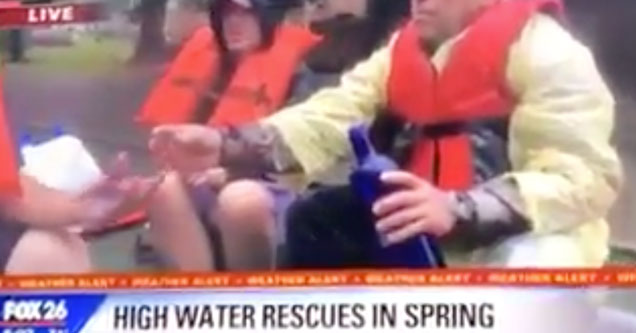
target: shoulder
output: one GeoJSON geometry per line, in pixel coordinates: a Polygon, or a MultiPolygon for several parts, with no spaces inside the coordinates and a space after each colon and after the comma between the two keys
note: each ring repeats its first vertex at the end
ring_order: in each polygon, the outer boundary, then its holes
{"type": "Polygon", "coordinates": [[[518,40],[511,46],[507,73],[515,90],[521,90],[529,84],[543,82],[549,82],[554,79],[566,77],[570,80],[595,81],[601,81],[591,50],[568,31],[557,19],[545,14],[536,14],[528,22],[524,28],[518,40]]]}
{"type": "Polygon", "coordinates": [[[568,30],[561,22],[552,16],[540,13],[532,16],[524,28],[517,44],[528,52],[532,52],[532,56],[542,56],[545,58],[552,56],[557,57],[564,54],[581,53],[588,53],[589,49],[573,35],[568,30]]]}

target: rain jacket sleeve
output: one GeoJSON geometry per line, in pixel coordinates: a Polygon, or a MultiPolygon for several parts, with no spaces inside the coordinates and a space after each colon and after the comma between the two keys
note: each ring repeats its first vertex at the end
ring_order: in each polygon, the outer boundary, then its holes
{"type": "Polygon", "coordinates": [[[264,124],[275,128],[289,148],[301,166],[307,181],[313,180],[333,165],[349,159],[351,153],[347,136],[347,132],[351,125],[372,120],[377,110],[386,103],[386,88],[390,67],[390,45],[377,51],[368,59],[360,63],[349,72],[343,75],[338,86],[323,89],[302,103],[280,111],[264,120],[264,124]]]}
{"type": "Polygon", "coordinates": [[[575,39],[552,18],[538,14],[528,24],[519,40],[513,47],[509,56],[508,76],[510,86],[520,99],[513,113],[509,130],[509,153],[513,171],[503,176],[515,182],[520,192],[525,216],[531,221],[533,231],[540,233],[550,233],[573,229],[587,223],[602,220],[615,200],[621,179],[620,165],[615,150],[610,144],[614,115],[614,100],[597,69],[591,52],[575,39]]]}

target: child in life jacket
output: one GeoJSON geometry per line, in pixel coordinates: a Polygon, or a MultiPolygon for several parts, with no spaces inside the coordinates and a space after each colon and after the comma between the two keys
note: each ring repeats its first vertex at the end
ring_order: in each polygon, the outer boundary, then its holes
{"type": "MultiPolygon", "coordinates": [[[[183,45],[165,74],[156,84],[142,108],[138,120],[143,124],[152,126],[170,124],[198,123],[213,126],[236,126],[255,121],[271,114],[285,105],[294,96],[297,83],[302,79],[304,57],[322,40],[305,26],[305,2],[291,0],[216,0],[209,7],[209,25],[199,27],[183,45]]],[[[149,211],[152,244],[170,264],[181,270],[205,270],[247,266],[259,268],[271,267],[277,242],[273,240],[278,218],[293,197],[292,192],[280,188],[264,174],[258,173],[243,176],[257,181],[239,181],[222,169],[210,169],[203,173],[177,167],[168,175],[151,203],[149,211]],[[260,257],[244,263],[245,252],[258,252],[260,257]],[[249,240],[243,233],[249,229],[249,240]],[[260,250],[249,250],[257,245],[260,250]]]]}

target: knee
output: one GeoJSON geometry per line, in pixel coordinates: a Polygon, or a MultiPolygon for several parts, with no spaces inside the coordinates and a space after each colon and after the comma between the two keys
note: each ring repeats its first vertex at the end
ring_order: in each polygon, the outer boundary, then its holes
{"type": "Polygon", "coordinates": [[[86,273],[91,271],[91,266],[88,246],[80,236],[63,231],[38,230],[34,229],[26,232],[18,242],[13,251],[7,265],[7,274],[55,273],[86,273]]]}
{"type": "Polygon", "coordinates": [[[251,221],[261,220],[265,217],[272,215],[274,206],[274,200],[265,186],[257,182],[246,180],[231,183],[222,189],[218,197],[218,207],[219,211],[225,219],[234,221],[238,220],[250,222],[251,221]]]}

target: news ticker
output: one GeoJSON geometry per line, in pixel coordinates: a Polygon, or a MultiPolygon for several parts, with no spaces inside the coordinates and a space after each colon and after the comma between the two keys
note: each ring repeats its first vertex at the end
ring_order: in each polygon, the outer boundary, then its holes
{"type": "Polygon", "coordinates": [[[597,292],[610,289],[614,292],[630,292],[630,287],[636,286],[636,268],[612,268],[597,270],[471,270],[305,272],[190,274],[168,274],[4,277],[0,278],[0,333],[147,332],[297,332],[310,330],[314,332],[498,332],[605,332],[597,328],[597,292]]]}
{"type": "Polygon", "coordinates": [[[0,29],[18,27],[31,27],[87,23],[94,22],[102,20],[106,18],[107,12],[104,4],[99,2],[58,3],[43,5],[22,5],[12,1],[15,5],[10,6],[0,0],[0,29]]]}
{"type": "Polygon", "coordinates": [[[51,276],[47,275],[27,276],[0,276],[0,293],[16,290],[23,291],[62,290],[104,290],[173,289],[182,290],[191,289],[264,288],[287,288],[350,287],[355,286],[378,287],[403,286],[430,287],[434,286],[509,287],[595,287],[630,288],[636,287],[636,267],[609,267],[601,269],[451,269],[427,270],[350,270],[328,271],[283,271],[272,273],[224,273],[202,274],[171,273],[153,274],[92,274],[77,276],[51,276]]]}

